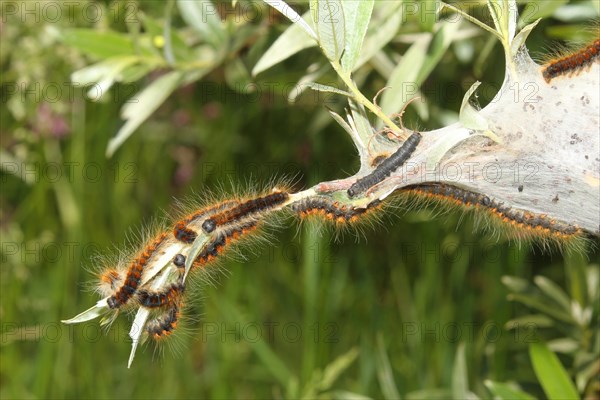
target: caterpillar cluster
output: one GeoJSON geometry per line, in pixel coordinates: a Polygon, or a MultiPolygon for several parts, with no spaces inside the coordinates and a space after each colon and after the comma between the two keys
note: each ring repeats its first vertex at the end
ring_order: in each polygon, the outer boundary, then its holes
{"type": "Polygon", "coordinates": [[[571,76],[578,73],[582,70],[589,67],[600,58],[600,39],[597,39],[589,45],[576,52],[549,62],[545,64],[542,70],[543,77],[548,84],[551,80],[560,76],[571,76]]]}
{"type": "Polygon", "coordinates": [[[242,200],[226,200],[182,216],[174,222],[171,229],[153,236],[128,264],[126,268],[118,269],[110,268],[100,275],[101,293],[107,296],[107,307],[116,312],[122,309],[126,310],[141,307],[149,310],[151,318],[145,325],[144,337],[158,342],[174,333],[182,317],[186,285],[183,280],[186,261],[186,252],[178,253],[169,261],[179,272],[177,279],[164,284],[157,290],[147,289],[152,277],[147,277],[149,266],[157,262],[168,253],[168,248],[179,242],[182,249],[188,249],[200,235],[208,235],[208,239],[192,262],[191,273],[210,270],[209,266],[219,260],[221,255],[234,243],[250,235],[257,230],[271,212],[278,210],[288,203],[293,213],[301,218],[317,216],[338,226],[355,224],[379,205],[379,201],[375,201],[363,208],[342,204],[325,195],[316,195],[292,199],[291,194],[284,190],[273,190],[271,193],[242,200]]]}
{"type": "MultiPolygon", "coordinates": [[[[212,205],[181,216],[172,224],[170,229],[164,229],[150,238],[144,246],[124,268],[110,268],[100,275],[99,291],[106,297],[106,307],[114,312],[113,320],[119,310],[145,309],[149,318],[143,328],[143,338],[159,343],[176,332],[182,318],[186,297],[191,291],[186,289],[186,268],[194,275],[206,276],[213,269],[209,267],[219,261],[232,244],[252,236],[265,222],[271,214],[286,207],[295,215],[303,219],[319,218],[332,224],[341,230],[372,220],[388,201],[384,203],[378,200],[364,204],[364,200],[348,203],[345,196],[334,193],[320,194],[310,190],[306,192],[293,194],[286,190],[277,189],[267,194],[248,198],[219,201],[212,205]],[[197,244],[199,249],[195,253],[191,250],[197,244]]],[[[419,198],[420,204],[432,201],[442,205],[458,205],[467,209],[478,209],[477,216],[485,216],[491,222],[508,229],[519,239],[543,239],[545,243],[574,243],[584,235],[578,227],[562,223],[542,214],[535,214],[515,209],[488,196],[446,184],[427,183],[399,189],[400,198],[419,198]]],[[[390,156],[394,161],[375,175],[385,175],[410,155],[419,142],[418,136],[399,150],[400,156],[390,156]]],[[[80,321],[75,317],[70,323],[80,321]]]]}

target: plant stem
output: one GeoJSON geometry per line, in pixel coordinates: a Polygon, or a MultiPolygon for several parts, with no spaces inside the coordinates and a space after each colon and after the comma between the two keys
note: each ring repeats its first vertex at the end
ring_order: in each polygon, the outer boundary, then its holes
{"type": "Polygon", "coordinates": [[[339,61],[331,61],[332,66],[354,96],[355,100],[363,105],[379,118],[399,137],[404,140],[408,139],[408,134],[394,123],[381,109],[366,98],[355,85],[351,78],[350,72],[343,71],[339,61]]]}

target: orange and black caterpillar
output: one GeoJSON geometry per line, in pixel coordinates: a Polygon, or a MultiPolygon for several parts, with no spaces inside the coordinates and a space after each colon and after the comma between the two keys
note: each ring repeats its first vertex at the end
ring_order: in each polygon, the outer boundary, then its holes
{"type": "Polygon", "coordinates": [[[130,298],[136,293],[139,284],[141,280],[142,274],[145,267],[149,260],[160,245],[168,235],[167,233],[162,233],[154,239],[130,265],[126,275],[125,280],[119,289],[111,296],[107,300],[108,307],[112,309],[118,308],[127,303],[130,298]]]}
{"type": "Polygon", "coordinates": [[[224,230],[203,249],[194,261],[193,268],[204,266],[214,260],[224,249],[230,242],[240,239],[245,234],[257,228],[258,222],[252,220],[247,222],[229,227],[224,230]]]}
{"type": "Polygon", "coordinates": [[[159,340],[170,335],[174,332],[181,317],[181,309],[183,305],[181,302],[173,302],[165,311],[164,313],[149,321],[146,325],[145,329],[150,338],[155,340],[159,340]]]}
{"type": "Polygon", "coordinates": [[[449,185],[445,184],[430,183],[410,187],[407,189],[415,194],[422,195],[437,199],[450,200],[459,205],[478,207],[484,207],[496,217],[500,218],[502,222],[507,223],[513,226],[527,230],[533,233],[563,237],[583,233],[578,227],[559,222],[543,214],[536,214],[529,212],[514,209],[485,195],[473,192],[449,185]]]}
{"type": "Polygon", "coordinates": [[[337,223],[342,223],[355,222],[364,214],[379,204],[379,201],[375,201],[371,203],[365,208],[358,208],[348,205],[340,205],[340,203],[323,196],[319,196],[315,197],[307,197],[291,205],[292,210],[301,216],[320,215],[328,219],[337,223]]]}
{"type": "Polygon", "coordinates": [[[419,143],[422,137],[419,132],[413,132],[406,140],[396,151],[387,158],[379,163],[375,169],[369,174],[357,180],[347,191],[348,196],[352,198],[364,192],[382,181],[407,161],[415,150],[419,143]]]}
{"type": "Polygon", "coordinates": [[[600,39],[596,39],[594,42],[577,52],[550,62],[543,67],[542,74],[546,82],[549,82],[556,77],[564,75],[570,75],[578,72],[582,69],[589,66],[600,57],[600,39]]]}
{"type": "Polygon", "coordinates": [[[268,195],[249,200],[246,201],[236,206],[223,211],[206,219],[202,224],[202,229],[207,233],[211,233],[217,228],[239,220],[246,217],[265,211],[280,205],[289,199],[289,193],[277,191],[268,195]]]}
{"type": "Polygon", "coordinates": [[[234,200],[229,200],[215,206],[205,208],[191,214],[177,222],[173,230],[173,233],[176,239],[186,243],[191,243],[197,238],[197,233],[192,229],[188,228],[188,225],[192,222],[199,219],[206,218],[230,208],[231,208],[239,204],[239,202],[234,200]]]}
{"type": "Polygon", "coordinates": [[[151,308],[156,308],[165,306],[165,305],[174,303],[180,299],[183,294],[185,287],[183,283],[174,283],[165,290],[155,292],[146,290],[141,290],[138,292],[136,297],[139,304],[144,307],[151,308]]]}

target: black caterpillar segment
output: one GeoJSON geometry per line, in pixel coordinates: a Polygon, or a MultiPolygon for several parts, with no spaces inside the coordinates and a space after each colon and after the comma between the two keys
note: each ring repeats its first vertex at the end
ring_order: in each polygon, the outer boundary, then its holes
{"type": "Polygon", "coordinates": [[[211,233],[218,227],[223,226],[238,221],[243,218],[251,215],[269,210],[282,204],[289,199],[289,195],[287,192],[275,192],[268,195],[249,200],[242,203],[237,206],[224,211],[212,216],[204,221],[201,228],[207,233],[211,233]]]}
{"type": "Polygon", "coordinates": [[[348,196],[352,198],[364,192],[382,181],[407,161],[415,150],[419,143],[422,137],[419,132],[414,132],[402,145],[399,149],[383,161],[369,174],[357,180],[347,191],[348,196]]]}
{"type": "Polygon", "coordinates": [[[153,292],[145,290],[140,290],[137,295],[137,299],[140,305],[149,308],[155,308],[160,307],[176,302],[183,293],[185,288],[185,286],[181,283],[174,283],[169,287],[165,290],[160,292],[153,292]]]}
{"type": "Polygon", "coordinates": [[[359,217],[367,212],[371,209],[378,206],[380,202],[378,200],[371,203],[365,208],[357,208],[350,205],[343,205],[329,198],[322,196],[317,196],[315,197],[308,197],[293,204],[291,207],[293,211],[304,217],[312,215],[320,215],[334,222],[343,223],[354,222],[359,219],[359,217]]]}
{"type": "Polygon", "coordinates": [[[107,305],[112,309],[118,308],[126,304],[130,298],[134,295],[137,290],[141,280],[143,272],[149,260],[167,236],[167,233],[162,233],[152,241],[130,265],[128,269],[124,283],[114,294],[107,299],[107,305]]]}
{"type": "Polygon", "coordinates": [[[197,237],[197,232],[187,226],[192,222],[202,218],[206,218],[221,212],[227,209],[235,206],[239,204],[239,201],[230,200],[221,203],[215,206],[205,208],[189,215],[176,223],[173,232],[176,239],[185,243],[193,243],[197,237]]]}
{"type": "Polygon", "coordinates": [[[248,222],[230,227],[220,232],[217,237],[210,242],[199,254],[194,261],[192,268],[201,267],[209,263],[219,256],[228,244],[239,239],[246,234],[257,228],[258,221],[249,220],[248,222]]]}
{"type": "Polygon", "coordinates": [[[182,305],[174,301],[164,313],[153,319],[148,322],[145,329],[149,336],[155,340],[158,340],[168,336],[174,332],[177,327],[178,322],[181,316],[180,311],[182,305]]]}
{"type": "Polygon", "coordinates": [[[566,236],[580,234],[582,230],[576,226],[571,225],[560,222],[543,214],[537,214],[516,209],[510,207],[485,195],[473,192],[450,185],[433,183],[414,186],[406,189],[418,194],[433,198],[448,200],[460,205],[486,208],[490,213],[499,218],[502,222],[531,231],[536,231],[541,234],[566,235],[566,236]]]}

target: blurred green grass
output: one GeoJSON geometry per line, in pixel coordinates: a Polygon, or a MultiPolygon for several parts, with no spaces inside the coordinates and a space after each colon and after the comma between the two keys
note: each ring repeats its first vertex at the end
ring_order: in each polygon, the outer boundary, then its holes
{"type": "MultiPolygon", "coordinates": [[[[473,233],[472,222],[454,213],[433,219],[428,210],[390,215],[382,228],[369,231],[358,244],[349,234],[339,243],[291,220],[286,228],[277,232],[277,243],[260,249],[245,262],[229,261],[219,285],[203,287],[201,298],[191,303],[189,325],[175,357],[167,348],[164,357],[156,357],[150,347],[138,355],[131,370],[126,369],[128,319],[122,316],[106,336],[96,322],[70,327],[59,323],[92,305],[98,299],[82,287],[93,278],[93,251],[104,252],[115,246],[122,247],[127,235],[173,207],[175,199],[201,195],[224,182],[245,182],[280,174],[301,174],[300,184],[305,186],[353,172],[358,162],[350,141],[338,126],[323,123],[324,107],[308,100],[291,107],[281,97],[265,104],[227,91],[230,100],[204,98],[194,86],[180,90],[108,161],[104,155],[107,141],[119,127],[119,110],[125,99],[115,97],[99,104],[86,100],[82,89],[75,89],[73,100],[54,103],[53,110],[68,123],[71,131],[62,138],[34,127],[40,104],[28,97],[26,118],[16,120],[4,103],[6,92],[34,59],[41,71],[30,78],[62,83],[82,60],[59,45],[47,46],[42,27],[3,25],[4,30],[16,32],[11,46],[3,33],[2,46],[11,50],[3,55],[3,97],[1,129],[3,164],[8,154],[18,154],[21,161],[12,161],[39,178],[31,183],[2,171],[1,215],[2,253],[0,317],[2,321],[0,392],[1,398],[240,398],[295,397],[307,389],[316,372],[355,347],[359,356],[333,385],[334,389],[377,398],[389,396],[394,385],[401,395],[425,389],[451,388],[458,345],[465,343],[469,388],[480,396],[491,397],[483,385],[484,380],[525,382],[527,391],[542,395],[527,359],[527,344],[535,338],[531,333],[504,330],[504,324],[524,311],[524,307],[506,300],[507,290],[500,282],[502,275],[516,275],[529,280],[539,273],[566,287],[566,260],[558,254],[549,255],[473,233]],[[19,54],[19,43],[29,51],[19,54]],[[385,356],[390,360],[387,376],[385,356]]],[[[449,51],[444,67],[438,67],[424,86],[459,83],[465,91],[476,76],[449,51]]],[[[496,46],[479,79],[499,86],[503,70],[491,67],[503,56],[496,46]]],[[[545,27],[564,25],[551,19],[533,33],[528,43],[535,49],[543,47],[545,27]]],[[[410,108],[406,116],[408,126],[436,127],[442,117],[420,122],[410,108]]],[[[569,262],[582,268],[599,257],[594,250],[587,257],[575,257],[569,262]]],[[[460,95],[452,105],[433,101],[430,112],[458,109],[460,95]]],[[[374,77],[369,87],[378,89],[384,82],[374,77]]],[[[476,50],[486,44],[482,37],[474,40],[476,50]]]]}

